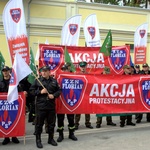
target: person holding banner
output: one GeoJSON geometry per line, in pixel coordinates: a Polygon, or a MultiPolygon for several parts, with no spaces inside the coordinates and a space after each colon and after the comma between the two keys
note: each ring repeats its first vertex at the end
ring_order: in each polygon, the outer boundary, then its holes
{"type": "Polygon", "coordinates": [[[135,70],[135,74],[141,74],[140,65],[136,65],[134,66],[135,70]]]}
{"type": "MultiPolygon", "coordinates": [[[[79,67],[81,71],[79,72],[82,74],[87,74],[86,68],[87,64],[87,62],[83,61],[79,63],[79,67]]],[[[91,126],[90,118],[90,114],[85,114],[85,124],[87,128],[92,129],[93,129],[93,126],[91,126]]],[[[81,114],[76,114],[75,117],[75,129],[78,130],[79,123],[81,116],[81,114]]]]}
{"type": "MultiPolygon", "coordinates": [[[[148,75],[150,74],[149,65],[146,63],[142,65],[142,69],[141,74],[148,75]]],[[[136,123],[141,123],[142,117],[143,119],[143,114],[139,113],[141,114],[137,114],[136,117],[136,123]]],[[[149,121],[150,123],[150,113],[147,113],[146,118],[148,123],[149,121]]]]}
{"type": "MultiPolygon", "coordinates": [[[[98,114],[96,115],[97,117],[96,128],[100,128],[102,123],[102,116],[106,116],[107,125],[116,126],[116,124],[112,122],[112,116],[109,114],[98,114]]],[[[110,74],[110,68],[106,66],[105,66],[102,73],[100,73],[105,75],[107,74],[110,74]]]]}
{"type": "Polygon", "coordinates": [[[71,63],[67,62],[65,64],[67,68],[67,71],[72,72],[71,67],[71,63]]]}
{"type": "MultiPolygon", "coordinates": [[[[3,79],[1,79],[0,84],[0,92],[8,92],[10,77],[11,79],[10,73],[11,69],[7,66],[3,66],[5,67],[0,71],[2,71],[3,79]]],[[[5,137],[2,143],[2,145],[6,145],[6,144],[10,143],[10,138],[9,137],[5,137]]],[[[17,137],[12,137],[12,142],[17,144],[20,143],[17,137]]],[[[21,91],[21,87],[19,84],[18,89],[20,91],[21,91]]]]}
{"type": "MultiPolygon", "coordinates": [[[[134,125],[137,125],[133,123],[132,120],[132,115],[130,114],[121,114],[120,117],[120,127],[124,127],[125,126],[125,122],[126,120],[126,125],[136,126],[134,125]]],[[[124,71],[123,75],[131,75],[131,66],[127,65],[124,65],[123,68],[124,71]]]]}
{"type": "MultiPolygon", "coordinates": [[[[63,129],[64,131],[64,124],[65,114],[57,114],[57,121],[58,127],[57,131],[59,134],[59,138],[58,136],[57,142],[62,142],[62,141],[64,138],[63,129]]],[[[72,141],[76,141],[78,140],[74,134],[75,127],[74,118],[74,114],[66,114],[67,116],[68,124],[69,134],[68,138],[74,140],[72,141]]],[[[61,67],[62,72],[72,72],[70,66],[70,65],[71,64],[67,63],[61,67]]]]}
{"type": "Polygon", "coordinates": [[[44,124],[44,120],[47,119],[48,127],[48,144],[50,144],[54,146],[57,146],[57,144],[54,139],[54,132],[55,124],[56,120],[55,99],[59,97],[61,93],[61,89],[56,79],[52,78],[50,74],[50,67],[48,66],[44,66],[40,69],[41,75],[38,79],[37,78],[31,86],[30,89],[30,93],[35,96],[37,96],[36,99],[36,121],[35,125],[36,141],[36,146],[39,148],[43,148],[42,141],[41,143],[41,138],[42,128],[44,124]]]}

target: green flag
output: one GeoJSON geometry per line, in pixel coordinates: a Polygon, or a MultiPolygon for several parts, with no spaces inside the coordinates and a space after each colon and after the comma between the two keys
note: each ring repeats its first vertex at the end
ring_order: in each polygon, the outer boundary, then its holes
{"type": "Polygon", "coordinates": [[[0,79],[2,79],[2,72],[1,71],[5,65],[5,60],[1,52],[0,53],[0,79]]]}
{"type": "Polygon", "coordinates": [[[71,59],[67,49],[65,45],[65,63],[70,63],[71,65],[71,71],[73,72],[77,71],[75,69],[75,67],[71,61],[71,59]]]}
{"type": "Polygon", "coordinates": [[[110,29],[106,37],[100,50],[101,53],[104,53],[105,56],[110,56],[112,47],[112,36],[111,31],[110,29]]]}
{"type": "Polygon", "coordinates": [[[34,82],[35,78],[36,77],[32,74],[35,73],[33,74],[37,75],[37,71],[36,66],[34,61],[34,57],[32,49],[30,47],[30,65],[29,63],[30,69],[34,72],[32,73],[30,74],[28,78],[28,81],[32,84],[34,82]]]}

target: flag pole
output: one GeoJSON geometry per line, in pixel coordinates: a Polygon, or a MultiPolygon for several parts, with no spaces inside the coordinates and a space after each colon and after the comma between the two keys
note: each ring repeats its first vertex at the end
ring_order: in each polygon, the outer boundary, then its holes
{"type": "MultiPolygon", "coordinates": [[[[104,53],[105,56],[110,56],[112,47],[112,36],[111,31],[110,29],[101,47],[99,51],[99,53],[102,52],[100,53],[104,53]]],[[[95,63],[97,59],[98,56],[97,56],[94,62],[95,63]]],[[[90,72],[93,67],[89,69],[91,70],[88,72],[90,72]]]]}
{"type": "MultiPolygon", "coordinates": [[[[42,83],[34,73],[32,71],[33,76],[35,77],[42,87],[46,89],[42,83]]],[[[50,94],[48,91],[46,92],[49,94],[50,94]]]]}

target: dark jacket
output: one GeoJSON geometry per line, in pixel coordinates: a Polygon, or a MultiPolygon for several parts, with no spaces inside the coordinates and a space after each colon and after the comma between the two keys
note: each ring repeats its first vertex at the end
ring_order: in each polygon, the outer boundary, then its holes
{"type": "MultiPolygon", "coordinates": [[[[142,69],[141,74],[145,74],[146,76],[145,70],[144,72],[142,69]]],[[[148,74],[150,74],[150,71],[148,71],[148,74]]]]}
{"type": "Polygon", "coordinates": [[[47,90],[49,93],[49,94],[53,94],[54,95],[54,99],[50,99],[48,98],[48,94],[43,94],[41,94],[41,90],[43,89],[42,85],[40,84],[38,80],[34,80],[36,81],[31,85],[30,90],[31,95],[37,96],[36,105],[37,109],[42,110],[50,110],[55,111],[55,98],[58,98],[59,97],[61,93],[61,89],[58,83],[57,84],[57,80],[51,77],[48,78],[50,79],[46,79],[42,77],[39,78],[40,81],[47,90]]]}
{"type": "MultiPolygon", "coordinates": [[[[4,78],[0,80],[0,92],[8,92],[9,84],[10,79],[6,80],[4,78]]],[[[23,85],[19,83],[18,87],[17,87],[19,92],[23,91],[23,85]]]]}

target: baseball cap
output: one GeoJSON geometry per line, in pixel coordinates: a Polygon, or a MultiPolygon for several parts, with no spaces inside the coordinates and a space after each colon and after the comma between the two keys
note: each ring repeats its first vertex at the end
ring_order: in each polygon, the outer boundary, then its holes
{"type": "Polygon", "coordinates": [[[67,67],[71,66],[71,63],[69,62],[67,62],[65,63],[66,67],[67,67]]]}
{"type": "Polygon", "coordinates": [[[143,67],[148,67],[148,64],[146,63],[141,66],[143,67]]]}
{"type": "Polygon", "coordinates": [[[4,66],[2,70],[3,71],[9,71],[10,69],[8,66],[4,66]]]}
{"type": "Polygon", "coordinates": [[[140,68],[140,66],[139,65],[135,65],[135,68],[140,68]]]}
{"type": "Polygon", "coordinates": [[[48,66],[45,66],[41,67],[39,71],[41,72],[44,71],[50,71],[50,67],[48,66]]]}
{"type": "Polygon", "coordinates": [[[125,65],[124,64],[123,69],[127,69],[131,68],[130,65],[125,65]]]}
{"type": "Polygon", "coordinates": [[[110,68],[106,66],[105,65],[104,70],[106,73],[110,73],[110,68]]]}
{"type": "Polygon", "coordinates": [[[64,64],[61,68],[61,70],[67,70],[69,68],[65,65],[64,64]]]}
{"type": "Polygon", "coordinates": [[[79,63],[80,68],[81,67],[85,67],[87,64],[87,62],[83,61],[79,63]]]}

